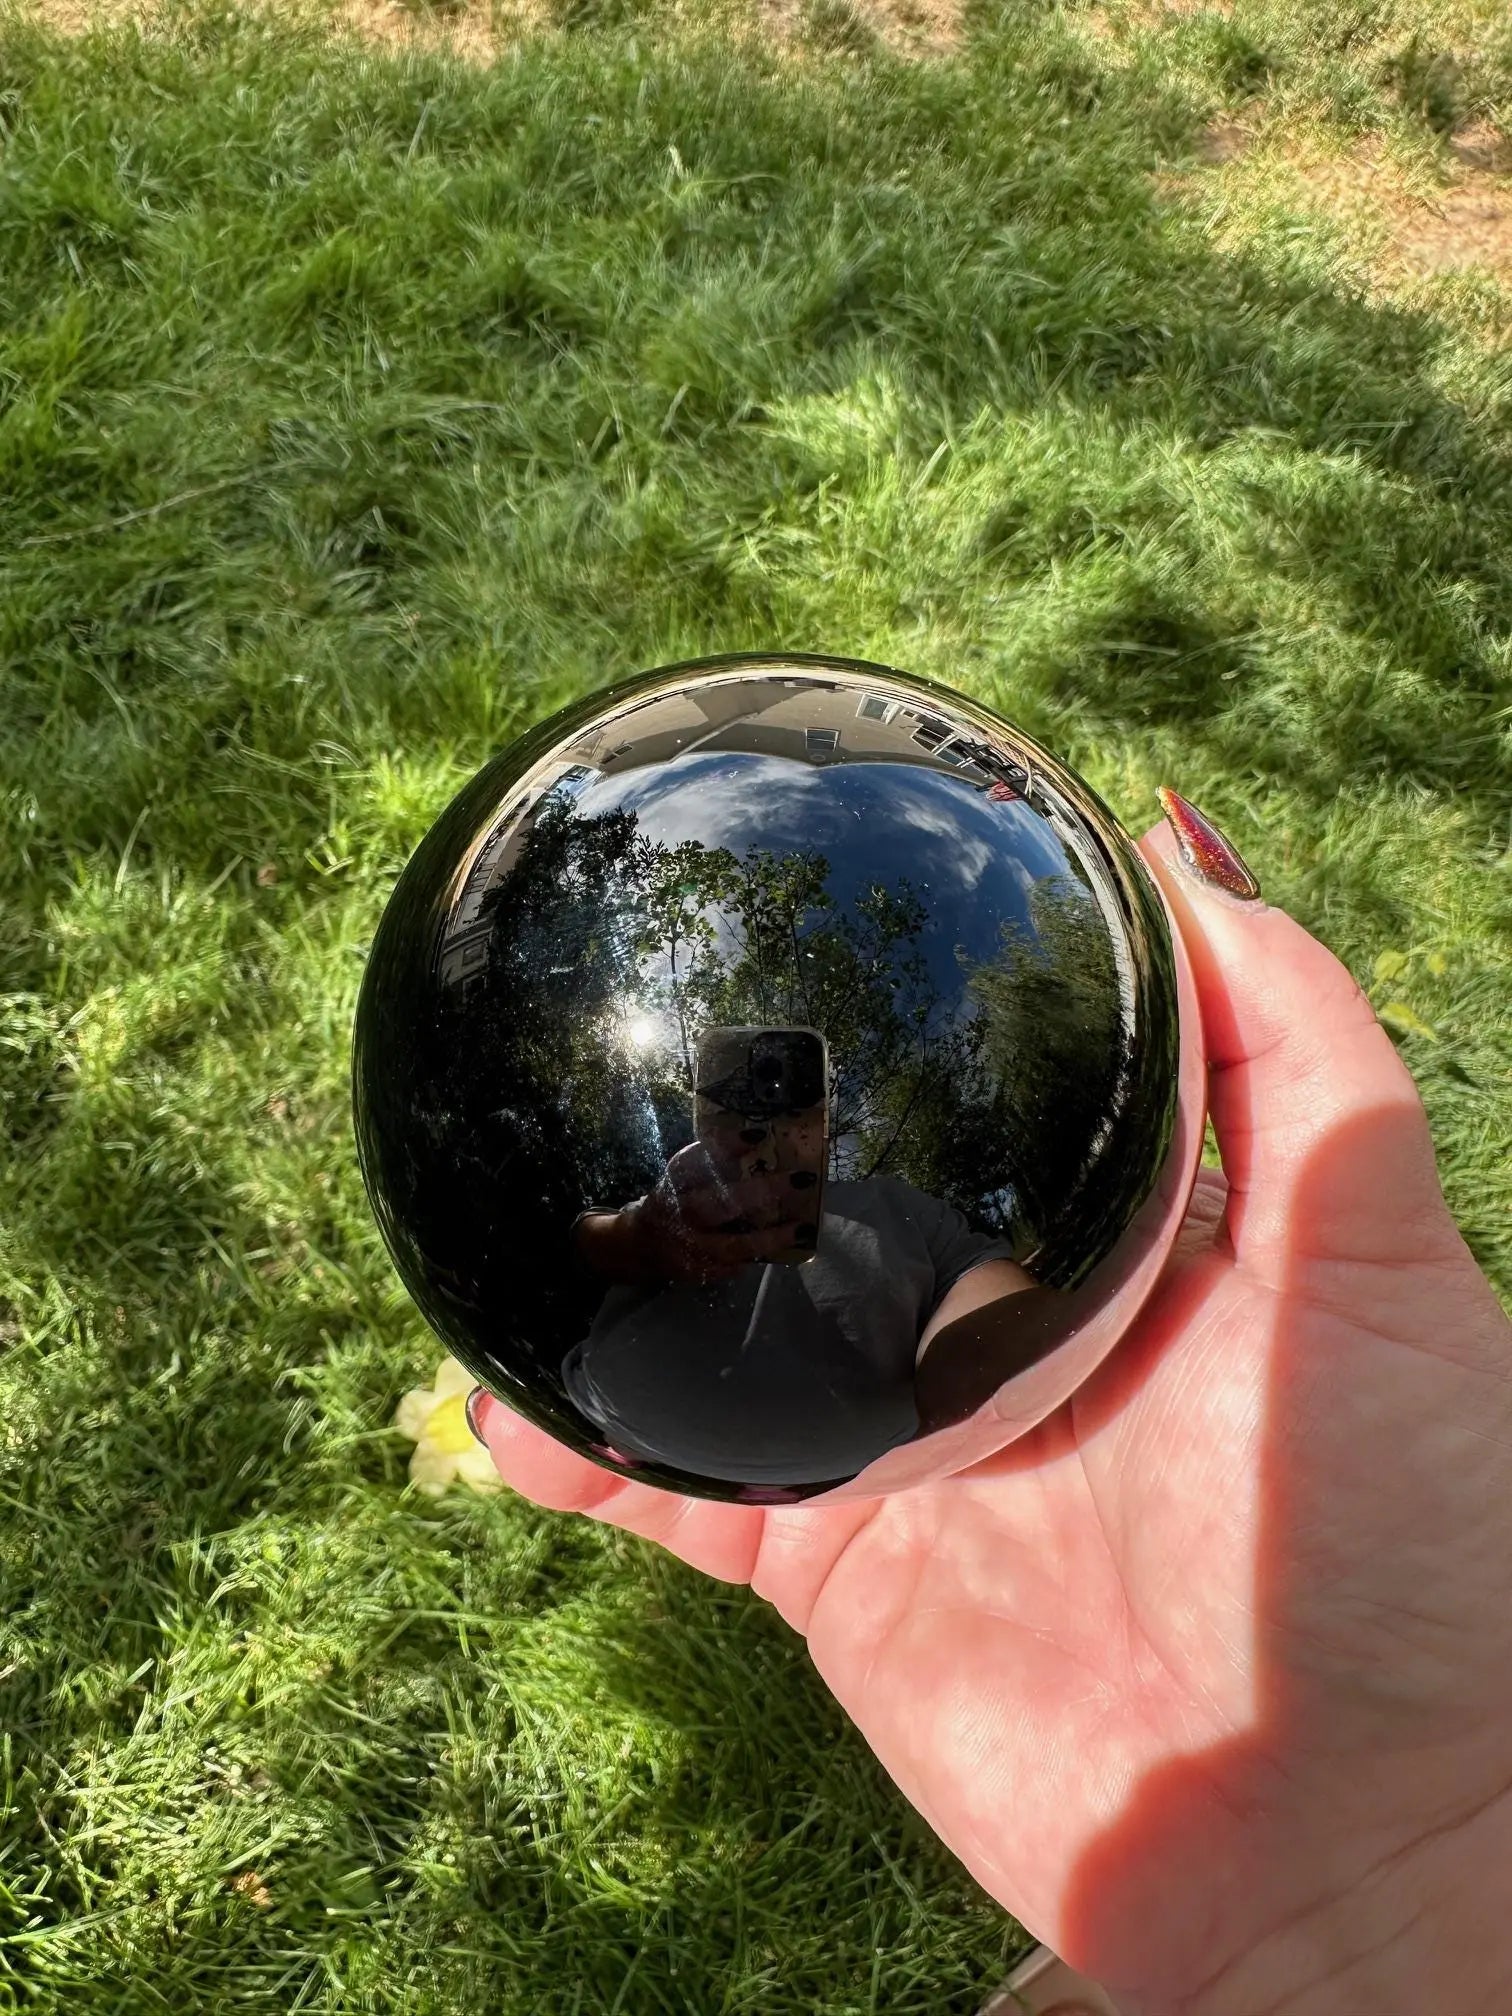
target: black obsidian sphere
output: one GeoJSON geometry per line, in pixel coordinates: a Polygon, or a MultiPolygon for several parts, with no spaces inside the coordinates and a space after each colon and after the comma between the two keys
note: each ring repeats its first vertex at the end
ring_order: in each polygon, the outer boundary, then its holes
{"type": "Polygon", "coordinates": [[[1179,1227],[1200,1158],[1204,1076],[1190,972],[1156,882],[1101,799],[1031,739],[958,693],[877,665],[814,656],[712,658],[647,674],[556,715],[489,763],[444,811],[402,874],[373,939],[356,1018],[354,1089],[358,1153],[377,1219],[405,1286],[442,1340],[490,1391],[571,1447],[614,1469],[678,1491],[759,1503],[881,1493],[965,1468],[1037,1425],[1098,1366],[1147,1296],[1179,1227]]]}

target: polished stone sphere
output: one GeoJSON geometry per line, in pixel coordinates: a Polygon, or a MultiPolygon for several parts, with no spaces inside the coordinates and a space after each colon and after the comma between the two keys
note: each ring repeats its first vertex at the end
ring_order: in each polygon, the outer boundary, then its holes
{"type": "Polygon", "coordinates": [[[1098,1367],[1148,1296],[1185,1212],[1201,1151],[1205,1074],[1190,969],[1156,881],[1092,789],[1031,739],[963,695],[876,664],[799,655],[714,658],[646,674],[561,712],[488,763],[443,812],[401,875],[372,941],[357,1013],[353,1088],[359,1156],[378,1223],[409,1293],[449,1349],[501,1400],[601,1466],[680,1492],[759,1504],[883,1494],[986,1459],[1042,1421],[1098,1367]]]}

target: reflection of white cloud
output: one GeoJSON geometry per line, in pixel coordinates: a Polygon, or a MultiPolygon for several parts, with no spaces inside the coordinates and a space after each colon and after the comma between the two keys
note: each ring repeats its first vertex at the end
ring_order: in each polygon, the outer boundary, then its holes
{"type": "Polygon", "coordinates": [[[705,751],[669,760],[655,769],[598,777],[584,787],[575,807],[581,816],[631,810],[645,838],[669,846],[691,840],[740,855],[755,846],[783,845],[829,853],[838,871],[870,843],[888,842],[891,856],[902,846],[909,855],[908,877],[917,886],[984,895],[995,883],[1000,904],[1005,882],[1014,887],[1026,909],[1031,887],[1044,876],[1067,872],[1062,841],[1025,803],[994,804],[951,773],[903,763],[879,762],[841,766],[812,766],[780,755],[705,751]]]}
{"type": "MultiPolygon", "coordinates": [[[[672,843],[695,836],[706,845],[737,848],[788,827],[815,839],[859,840],[854,820],[878,814],[949,843],[953,851],[965,845],[974,873],[1001,856],[1004,823],[996,807],[989,812],[977,793],[947,773],[885,762],[848,767],[812,766],[779,756],[744,754],[735,759],[710,752],[660,766],[649,781],[644,772],[596,778],[579,796],[576,809],[584,816],[616,810],[634,810],[646,836],[672,843]]],[[[1011,836],[1019,846],[1027,835],[1020,831],[1011,836]]]]}
{"type": "Polygon", "coordinates": [[[725,847],[738,854],[757,842],[770,844],[774,835],[794,835],[793,843],[817,846],[853,837],[849,808],[839,805],[825,786],[827,772],[783,757],[755,754],[730,755],[710,752],[668,761],[649,776],[644,772],[604,777],[583,793],[576,805],[582,817],[622,810],[635,812],[641,834],[653,841],[671,846],[692,839],[712,849],[725,847]]]}
{"type": "Polygon", "coordinates": [[[891,811],[899,824],[926,838],[929,850],[923,859],[931,874],[944,879],[947,875],[969,891],[984,890],[989,876],[1014,884],[1026,909],[1033,886],[1046,876],[1066,874],[1069,865],[1063,847],[1038,813],[1024,803],[991,804],[975,791],[940,773],[913,771],[906,786],[891,800],[891,811]]]}
{"type": "MultiPolygon", "coordinates": [[[[994,862],[1011,875],[1020,868],[1018,863],[984,838],[973,838],[963,827],[962,810],[958,803],[943,804],[905,793],[892,808],[899,823],[944,844],[944,862],[929,865],[940,868],[970,886],[976,886],[994,862]]],[[[1025,871],[1020,878],[1025,890],[1032,879],[1025,871]]]]}

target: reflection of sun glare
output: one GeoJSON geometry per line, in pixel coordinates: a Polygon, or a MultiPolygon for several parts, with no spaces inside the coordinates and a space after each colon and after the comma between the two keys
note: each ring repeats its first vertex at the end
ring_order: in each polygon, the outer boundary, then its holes
{"type": "Polygon", "coordinates": [[[656,1024],[651,1017],[643,1014],[633,1017],[628,1023],[626,1029],[627,1040],[634,1049],[644,1049],[652,1043],[656,1034],[656,1024]]]}

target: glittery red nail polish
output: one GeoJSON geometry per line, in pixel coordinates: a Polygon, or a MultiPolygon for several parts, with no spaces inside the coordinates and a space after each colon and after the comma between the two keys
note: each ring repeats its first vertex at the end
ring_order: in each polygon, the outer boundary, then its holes
{"type": "Polygon", "coordinates": [[[1177,838],[1183,863],[1202,881],[1248,901],[1260,896],[1260,885],[1232,845],[1196,807],[1164,785],[1156,791],[1161,807],[1177,838]]]}

